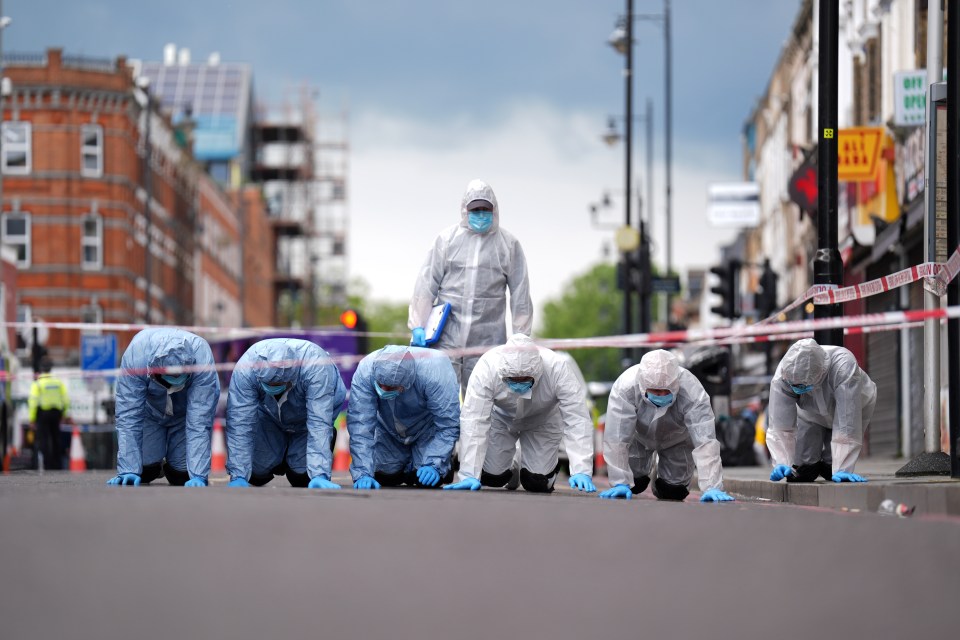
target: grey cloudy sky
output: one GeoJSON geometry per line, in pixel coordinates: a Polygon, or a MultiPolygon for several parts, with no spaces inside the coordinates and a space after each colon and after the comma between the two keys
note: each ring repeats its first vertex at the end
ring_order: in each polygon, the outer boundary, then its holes
{"type": "MultiPolygon", "coordinates": [[[[623,191],[623,147],[608,148],[601,140],[608,116],[623,114],[623,59],[605,43],[626,3],[616,0],[364,0],[274,1],[169,0],[163,3],[122,0],[6,0],[2,8],[14,21],[3,36],[5,51],[37,51],[57,45],[74,54],[159,60],[166,42],[190,48],[196,61],[217,50],[223,60],[251,63],[259,100],[277,101],[303,81],[317,86],[326,109],[350,105],[351,274],[368,280],[375,298],[402,301],[409,297],[419,265],[436,231],[458,220],[459,199],[469,179],[477,177],[489,181],[500,199],[502,224],[522,240],[529,262],[536,305],[560,292],[564,282],[600,259],[612,231],[592,228],[587,207],[606,191],[623,191]]],[[[705,218],[706,184],[739,179],[742,124],[765,85],[799,6],[799,0],[676,0],[672,1],[674,112],[674,266],[707,266],[718,258],[717,243],[731,239],[732,232],[711,230],[705,218]]],[[[634,106],[639,109],[651,97],[655,114],[654,224],[657,260],[663,262],[663,31],[653,22],[636,22],[634,106]]],[[[660,14],[663,0],[635,0],[636,13],[660,14]]],[[[622,220],[622,198],[614,196],[614,207],[603,216],[608,223],[622,220]]],[[[635,142],[635,166],[644,171],[642,137],[635,142]]]]}

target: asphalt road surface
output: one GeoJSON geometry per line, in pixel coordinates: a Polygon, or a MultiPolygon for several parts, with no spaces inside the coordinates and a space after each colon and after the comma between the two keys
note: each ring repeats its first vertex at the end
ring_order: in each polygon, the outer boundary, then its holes
{"type": "Polygon", "coordinates": [[[730,504],[660,503],[646,495],[628,502],[575,495],[568,489],[547,496],[487,489],[474,493],[403,489],[369,492],[293,489],[281,477],[261,489],[227,489],[222,478],[209,488],[173,488],[161,480],[148,487],[106,487],[107,472],[63,473],[0,475],[0,638],[6,640],[60,638],[196,639],[237,638],[479,639],[600,638],[762,638],[767,639],[956,638],[956,603],[960,590],[960,519],[908,519],[744,501],[730,504]]]}

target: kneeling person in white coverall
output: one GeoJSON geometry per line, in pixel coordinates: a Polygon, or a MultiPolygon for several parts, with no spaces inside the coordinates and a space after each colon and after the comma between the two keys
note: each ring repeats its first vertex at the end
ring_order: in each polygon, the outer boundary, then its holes
{"type": "Polygon", "coordinates": [[[653,492],[658,499],[682,501],[688,496],[695,464],[702,493],[701,502],[722,502],[734,499],[723,491],[720,445],[715,435],[715,417],[706,391],[694,375],[680,366],[675,356],[664,350],[653,350],[644,355],[640,363],[626,370],[613,385],[609,398],[604,435],[604,455],[612,488],[599,494],[601,498],[629,498],[644,491],[650,482],[656,454],[658,460],[653,492]]]}
{"type": "Polygon", "coordinates": [[[876,385],[859,366],[853,354],[843,347],[819,345],[814,339],[803,339],[791,346],[778,366],[771,384],[767,423],[766,440],[774,466],[770,479],[774,481],[813,482],[819,475],[837,482],[866,482],[865,478],[853,472],[862,447],[863,433],[873,414],[876,402],[876,385]]]}
{"type": "Polygon", "coordinates": [[[570,465],[570,486],[584,492],[597,491],[592,481],[593,425],[587,411],[582,386],[565,361],[551,350],[538,346],[526,335],[514,334],[506,344],[490,350],[481,357],[471,376],[461,412],[460,481],[443,488],[479,490],[482,485],[495,487],[516,486],[517,474],[524,489],[531,492],[552,492],[560,467],[558,460],[561,440],[565,443],[570,465]],[[520,444],[520,469],[513,468],[518,440],[520,444]]]}

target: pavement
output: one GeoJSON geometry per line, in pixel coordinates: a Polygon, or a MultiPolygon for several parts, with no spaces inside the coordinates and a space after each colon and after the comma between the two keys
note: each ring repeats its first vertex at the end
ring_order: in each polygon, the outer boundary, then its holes
{"type": "Polygon", "coordinates": [[[855,472],[869,479],[867,483],[833,483],[819,479],[813,483],[770,482],[770,467],[724,467],[724,486],[726,491],[738,497],[798,505],[860,511],[877,511],[881,502],[888,499],[915,507],[915,515],[923,514],[960,516],[960,481],[947,476],[895,477],[896,471],[905,465],[905,460],[865,459],[858,462],[855,472]]]}

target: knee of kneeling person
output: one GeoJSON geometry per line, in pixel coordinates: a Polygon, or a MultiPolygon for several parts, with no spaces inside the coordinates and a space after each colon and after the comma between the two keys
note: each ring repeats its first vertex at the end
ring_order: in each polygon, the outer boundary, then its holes
{"type": "Polygon", "coordinates": [[[497,474],[490,473],[482,470],[480,479],[481,485],[498,488],[506,485],[512,477],[513,472],[510,468],[504,472],[497,474]]]}
{"type": "Polygon", "coordinates": [[[170,485],[177,486],[184,486],[186,482],[190,479],[189,473],[185,470],[180,470],[176,469],[166,462],[163,465],[163,472],[170,485]]]}
{"type": "Polygon", "coordinates": [[[521,468],[520,475],[520,482],[526,492],[541,492],[548,493],[553,491],[554,487],[554,482],[559,469],[555,469],[550,475],[533,473],[525,469],[521,468]]]}
{"type": "Polygon", "coordinates": [[[657,478],[654,484],[656,497],[661,500],[682,501],[689,495],[689,489],[684,485],[677,485],[666,482],[659,478],[657,478]]]}

